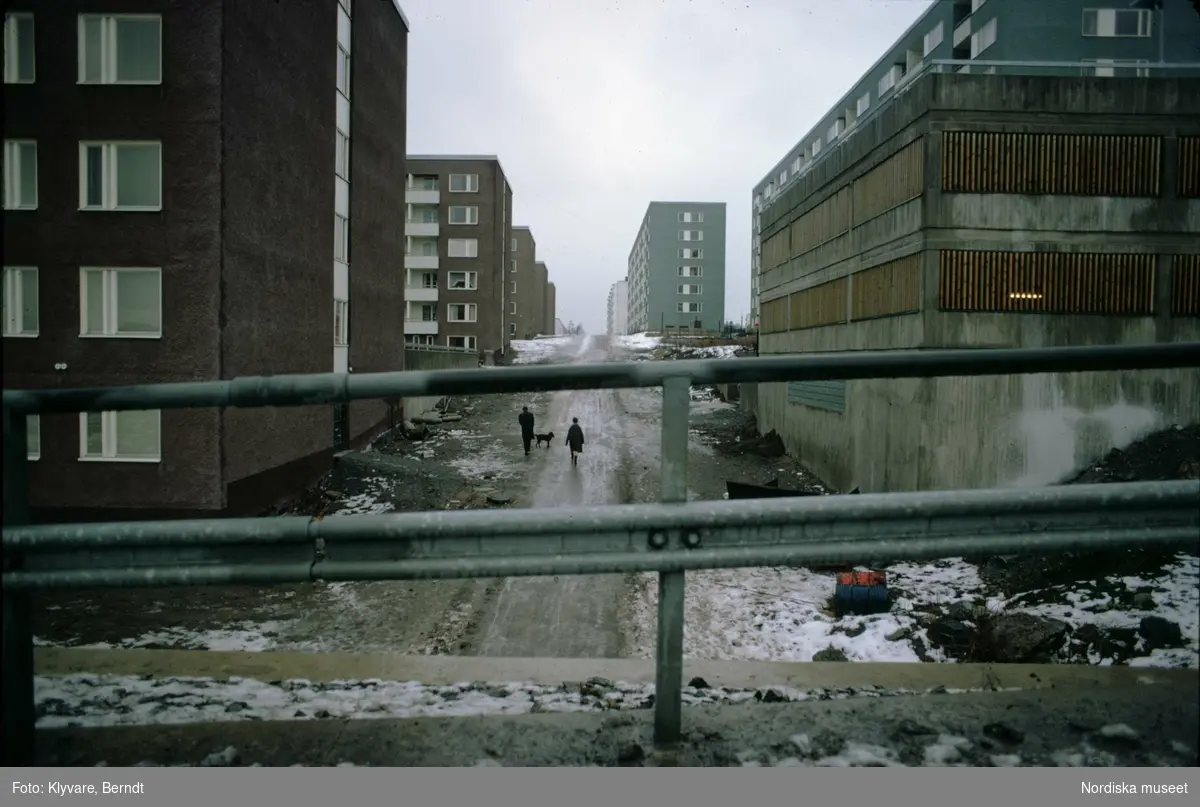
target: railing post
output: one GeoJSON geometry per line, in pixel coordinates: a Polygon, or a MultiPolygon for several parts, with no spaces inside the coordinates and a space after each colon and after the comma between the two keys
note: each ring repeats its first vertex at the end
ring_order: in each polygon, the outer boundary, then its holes
{"type": "MultiPolygon", "coordinates": [[[[3,684],[2,707],[4,767],[31,766],[34,760],[34,727],[35,723],[33,641],[29,593],[3,590],[3,684]]],[[[3,410],[3,523],[5,527],[22,526],[29,521],[27,423],[26,417],[5,406],[3,410]]],[[[4,572],[19,570],[23,564],[22,553],[6,549],[3,559],[4,572]]]]}
{"type": "MultiPolygon", "coordinates": [[[[667,750],[677,745],[681,737],[684,615],[685,609],[685,573],[681,571],[659,572],[656,665],[656,691],[654,733],[655,745],[658,749],[667,750]]],[[[661,476],[661,500],[665,503],[687,502],[688,429],[690,398],[690,379],[682,376],[665,379],[663,387],[661,476]]]]}

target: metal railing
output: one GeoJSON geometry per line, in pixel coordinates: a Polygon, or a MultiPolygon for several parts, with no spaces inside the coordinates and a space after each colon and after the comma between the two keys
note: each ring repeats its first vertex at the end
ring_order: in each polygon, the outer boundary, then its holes
{"type": "Polygon", "coordinates": [[[911,378],[1200,367],[1200,342],[1157,345],[1065,348],[901,351],[771,356],[738,361],[712,360],[506,368],[483,375],[471,369],[360,374],[296,375],[97,389],[6,390],[3,394],[4,448],[3,696],[5,765],[30,765],[34,739],[33,649],[29,594],[32,590],[83,587],[206,585],[658,572],[658,596],[654,737],[660,748],[674,746],[681,737],[685,573],[696,569],[935,558],[959,554],[1004,553],[1155,544],[1197,548],[1200,543],[1200,480],[1060,487],[687,503],[688,415],[690,385],[842,379],[911,378]],[[322,520],[304,517],[250,518],[29,526],[26,415],[40,413],[208,407],[302,406],[370,399],[662,386],[661,502],[653,504],[601,506],[570,510],[438,511],[322,520]]]}

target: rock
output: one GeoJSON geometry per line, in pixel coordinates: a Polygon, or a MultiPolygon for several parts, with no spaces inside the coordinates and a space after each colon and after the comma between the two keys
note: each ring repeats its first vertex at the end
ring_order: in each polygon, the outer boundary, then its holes
{"type": "Polygon", "coordinates": [[[454,422],[458,422],[462,420],[462,416],[458,414],[446,414],[441,416],[441,422],[446,423],[454,422]]]}
{"type": "Polygon", "coordinates": [[[638,743],[632,743],[621,748],[618,754],[618,766],[628,767],[631,766],[641,766],[644,761],[646,756],[643,748],[638,743]]]}
{"type": "Polygon", "coordinates": [[[991,622],[990,660],[1003,663],[1042,663],[1050,661],[1061,648],[1070,628],[1068,624],[1060,620],[1021,613],[997,615],[991,622]]]}
{"type": "Polygon", "coordinates": [[[970,602],[960,601],[952,604],[945,609],[947,618],[951,620],[966,622],[974,622],[976,618],[975,608],[970,602]]]}
{"type": "Polygon", "coordinates": [[[228,704],[225,708],[225,713],[238,713],[249,709],[249,705],[244,702],[234,702],[228,704]]]}
{"type": "Polygon", "coordinates": [[[709,685],[706,680],[698,676],[693,678],[689,681],[688,686],[698,689],[708,689],[709,685]]]}
{"type": "Polygon", "coordinates": [[[948,618],[935,619],[927,628],[927,637],[932,644],[942,648],[954,654],[966,652],[974,643],[978,634],[977,629],[965,621],[948,618]]]}
{"type": "Polygon", "coordinates": [[[1180,647],[1183,643],[1180,626],[1172,621],[1156,616],[1148,616],[1141,619],[1138,629],[1138,634],[1145,642],[1147,651],[1152,651],[1156,649],[1180,647]]]}
{"type": "Polygon", "coordinates": [[[772,688],[765,691],[760,690],[755,692],[755,699],[765,703],[773,703],[786,702],[787,698],[776,689],[772,688]]]}
{"type": "Polygon", "coordinates": [[[323,492],[323,496],[330,501],[337,501],[344,498],[344,494],[336,490],[328,489],[323,492]]]}
{"type": "Polygon", "coordinates": [[[1154,610],[1156,606],[1152,593],[1146,592],[1135,593],[1132,599],[1132,605],[1134,609],[1141,610],[1154,610]]]}
{"type": "Polygon", "coordinates": [[[886,641],[895,642],[904,640],[910,637],[912,633],[911,629],[907,628],[901,628],[885,636],[886,641]]]}
{"type": "Polygon", "coordinates": [[[856,637],[865,633],[866,629],[865,623],[861,623],[845,630],[845,635],[848,637],[856,637]]]}
{"type": "Polygon", "coordinates": [[[813,655],[812,660],[816,662],[845,662],[849,661],[844,651],[833,646],[829,646],[818,652],[813,655]]]}
{"type": "Polygon", "coordinates": [[[910,719],[901,719],[897,724],[893,732],[893,739],[899,739],[903,737],[929,735],[937,734],[938,732],[931,728],[910,719]]]}
{"type": "Polygon", "coordinates": [[[996,722],[987,724],[983,728],[984,736],[1005,744],[1014,745],[1022,743],[1024,739],[1024,733],[1008,724],[1003,722],[996,722]]]}

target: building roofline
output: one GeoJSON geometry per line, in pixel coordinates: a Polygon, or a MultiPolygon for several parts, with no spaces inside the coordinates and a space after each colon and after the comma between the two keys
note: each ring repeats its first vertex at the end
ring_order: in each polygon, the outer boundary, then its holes
{"type": "Polygon", "coordinates": [[[524,225],[512,225],[510,229],[515,230],[530,231],[532,227],[524,225]]]}
{"type": "Polygon", "coordinates": [[[512,183],[497,155],[491,154],[454,154],[440,155],[418,154],[407,154],[406,162],[494,162],[504,177],[509,189],[512,190],[512,183]]]}
{"type": "Polygon", "coordinates": [[[536,265],[534,266],[541,266],[545,267],[546,265],[547,264],[543,261],[539,260],[535,260],[534,264],[536,265]]]}
{"type": "Polygon", "coordinates": [[[726,206],[729,204],[724,201],[710,201],[688,200],[675,201],[665,200],[652,200],[648,205],[679,205],[683,204],[696,205],[715,205],[726,206]]]}
{"type": "Polygon", "coordinates": [[[400,4],[399,0],[391,0],[392,4],[399,16],[407,31],[411,32],[411,26],[400,4]]]}
{"type": "Polygon", "coordinates": [[[840,108],[845,108],[845,104],[860,90],[863,81],[885,63],[904,42],[917,30],[921,27],[928,17],[941,10],[942,2],[933,2],[928,9],[915,20],[896,39],[866,70],[862,72],[839,100],[820,115],[813,127],[809,130],[785,152],[784,157],[776,162],[773,167],[753,185],[752,196],[769,180],[776,178],[782,166],[786,165],[794,152],[819,133],[830,112],[840,108]]]}

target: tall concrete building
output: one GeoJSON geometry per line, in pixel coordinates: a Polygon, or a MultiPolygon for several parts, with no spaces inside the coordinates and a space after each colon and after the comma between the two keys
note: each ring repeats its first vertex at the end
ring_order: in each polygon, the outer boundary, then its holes
{"type": "Polygon", "coordinates": [[[513,227],[512,254],[509,269],[509,291],[512,296],[507,313],[509,336],[516,339],[531,339],[544,332],[544,312],[548,271],[544,263],[536,260],[536,242],[529,227],[513,227]]]}
{"type": "MultiPolygon", "coordinates": [[[[1200,80],[1185,78],[1131,78],[988,75],[934,72],[915,78],[851,138],[846,138],[762,209],[761,355],[883,349],[957,349],[1153,343],[1200,340],[1200,117],[1200,80]]],[[[1155,428],[1200,422],[1200,375],[1173,370],[926,379],[796,382],[758,386],[756,409],[760,430],[777,430],[787,447],[837,487],[868,492],[1049,484],[1155,428]]]]}
{"type": "Polygon", "coordinates": [[[786,155],[762,178],[752,191],[751,306],[753,320],[759,317],[762,263],[761,210],[854,136],[879,125],[875,115],[917,75],[930,71],[991,74],[1124,78],[1172,75],[1196,77],[1196,68],[1152,70],[1151,63],[1197,63],[1200,38],[1200,2],[1193,0],[1057,0],[951,0],[933,4],[786,155]]]}
{"type": "MultiPolygon", "coordinates": [[[[558,333],[556,326],[557,321],[556,302],[556,285],[552,282],[546,282],[545,289],[543,307],[544,324],[543,325],[543,334],[550,335],[558,333]]],[[[548,276],[548,272],[544,264],[540,264],[542,270],[546,270],[548,276]]]]}
{"type": "Polygon", "coordinates": [[[436,344],[476,351],[487,357],[506,350],[511,330],[506,315],[512,303],[508,273],[512,243],[512,191],[498,158],[493,155],[409,155],[406,206],[404,341],[410,344],[436,344]]]}
{"type": "Polygon", "coordinates": [[[531,306],[533,310],[532,323],[538,335],[544,335],[549,333],[547,326],[547,306],[550,305],[550,310],[553,311],[553,304],[549,299],[552,292],[548,269],[545,263],[540,261],[535,261],[534,265],[535,281],[535,289],[540,290],[540,294],[531,299],[531,306]]]}
{"type": "Polygon", "coordinates": [[[629,332],[628,305],[628,283],[625,279],[613,284],[608,295],[607,308],[607,332],[609,336],[624,335],[629,332]]]}
{"type": "Polygon", "coordinates": [[[628,260],[628,326],[633,332],[693,330],[720,331],[724,322],[726,203],[686,202],[651,202],[645,213],[628,260]]]}
{"type": "MultiPolygon", "coordinates": [[[[10,388],[83,387],[212,380],[266,374],[393,371],[403,368],[403,289],[394,269],[405,242],[394,213],[403,203],[401,186],[378,178],[404,175],[408,25],[397,3],[338,0],[285,4],[234,0],[150,0],[118,4],[121,14],[89,0],[6,2],[4,122],[4,386],[10,388]]],[[[369,401],[332,408],[180,410],[30,417],[31,494],[35,517],[73,520],[254,514],[319,477],[337,449],[366,442],[389,417],[388,403],[369,401]]]]}

